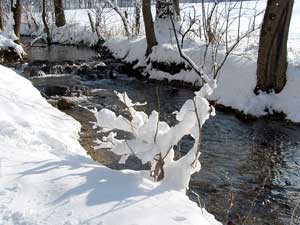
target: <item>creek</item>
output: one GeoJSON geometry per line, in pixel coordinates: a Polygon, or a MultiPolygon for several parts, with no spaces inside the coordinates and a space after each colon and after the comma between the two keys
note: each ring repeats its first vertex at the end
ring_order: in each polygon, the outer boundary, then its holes
{"type": "MultiPolygon", "coordinates": [[[[241,121],[232,114],[217,111],[216,115],[208,120],[203,129],[203,137],[200,160],[202,167],[201,171],[192,176],[190,186],[189,197],[202,205],[218,219],[225,224],[243,224],[244,219],[248,218],[244,224],[267,225],[285,225],[290,224],[292,212],[300,198],[300,126],[288,122],[264,119],[248,122],[241,121]]],[[[70,65],[77,65],[76,74],[81,78],[76,87],[87,89],[93,94],[80,100],[80,104],[87,107],[100,109],[104,107],[120,111],[117,98],[111,97],[113,91],[127,92],[130,98],[136,101],[148,103],[143,109],[148,113],[159,108],[161,120],[165,120],[171,124],[176,122],[172,113],[180,108],[185,101],[193,96],[193,91],[188,89],[180,88],[138,80],[120,72],[116,67],[122,67],[121,63],[110,59],[102,58],[106,65],[106,69],[88,69],[96,68],[100,61],[96,53],[88,48],[58,45],[54,45],[49,48],[42,45],[30,49],[27,67],[38,68],[48,73],[58,73],[53,68],[59,66],[66,68],[67,63],[71,72],[70,65]],[[82,69],[84,66],[89,68],[82,69]]],[[[177,156],[186,153],[193,143],[191,138],[185,136],[177,148],[177,156]]],[[[295,213],[294,224],[300,224],[300,208],[295,213]]],[[[85,124],[91,128],[92,124],[85,124]]]]}

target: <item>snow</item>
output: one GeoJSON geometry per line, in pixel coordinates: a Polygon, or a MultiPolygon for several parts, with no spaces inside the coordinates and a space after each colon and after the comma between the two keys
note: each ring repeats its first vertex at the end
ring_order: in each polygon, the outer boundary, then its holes
{"type": "MultiPolygon", "coordinates": [[[[300,65],[299,61],[300,53],[300,47],[299,43],[300,33],[300,26],[298,21],[300,20],[300,2],[295,0],[294,9],[291,22],[288,45],[288,57],[287,84],[284,90],[279,94],[268,94],[262,93],[257,96],[252,93],[256,83],[256,65],[258,46],[258,39],[259,31],[255,32],[248,38],[241,42],[233,54],[229,58],[220,72],[218,83],[218,87],[210,98],[218,103],[255,116],[263,116],[274,111],[286,113],[287,119],[296,122],[300,122],[300,105],[299,103],[300,95],[297,87],[300,83],[300,65]]],[[[104,36],[110,38],[105,44],[114,54],[114,56],[123,60],[129,63],[136,63],[134,67],[145,67],[148,59],[159,62],[174,63],[185,63],[179,55],[175,43],[174,39],[170,38],[171,32],[165,30],[164,35],[157,32],[158,46],[154,47],[152,54],[147,58],[145,57],[146,43],[144,36],[128,38],[124,36],[121,19],[116,12],[110,9],[105,9],[102,16],[103,25],[105,25],[104,36]]],[[[87,13],[89,10],[65,10],[68,23],[64,28],[56,28],[53,24],[51,27],[53,41],[68,44],[74,44],[83,43],[87,45],[94,45],[97,41],[97,36],[91,30],[87,13]]],[[[196,85],[200,85],[201,81],[196,73],[192,71],[182,71],[173,75],[160,71],[148,66],[144,72],[149,74],[149,79],[166,80],[170,81],[174,80],[187,82],[196,85]]],[[[203,44],[196,40],[189,40],[184,43],[184,47],[183,51],[198,64],[203,61],[203,44]]],[[[241,21],[241,30],[247,29],[249,18],[253,13],[256,5],[258,12],[264,9],[266,5],[266,1],[245,1],[243,4],[243,18],[241,21]]],[[[194,3],[180,4],[183,11],[182,15],[193,12],[192,5],[196,10],[197,16],[201,16],[201,4],[194,3]]],[[[121,8],[128,11],[129,21],[132,21],[134,8],[121,8]]],[[[22,26],[23,33],[27,34],[32,31],[26,30],[26,26],[22,26]]],[[[237,20],[231,26],[231,31],[235,33],[235,27],[237,20]]],[[[256,18],[258,24],[262,19],[263,13],[256,18]]],[[[155,7],[152,5],[152,14],[155,19],[155,7]]],[[[221,11],[223,6],[227,3],[221,2],[219,10],[221,11]]],[[[43,28],[40,21],[39,32],[42,32],[43,28]]],[[[208,68],[212,66],[211,62],[207,61],[208,68]]],[[[207,7],[211,7],[209,3],[205,3],[207,7]]],[[[209,74],[209,68],[205,71],[209,74]]]]}
{"type": "Polygon", "coordinates": [[[22,46],[18,44],[17,44],[13,41],[14,39],[15,38],[11,36],[13,35],[8,35],[8,34],[4,32],[0,32],[0,51],[2,50],[6,50],[11,49],[22,59],[23,56],[26,55],[26,54],[22,46]]]}
{"type": "MultiPolygon", "coordinates": [[[[298,22],[300,18],[300,1],[295,1],[293,14],[290,27],[288,46],[288,57],[287,80],[286,86],[281,93],[277,94],[273,93],[270,94],[262,93],[255,95],[253,91],[256,85],[256,77],[258,42],[258,38],[259,32],[255,32],[248,38],[241,42],[237,48],[229,58],[220,71],[217,87],[213,94],[209,99],[215,101],[219,104],[236,109],[245,113],[258,117],[277,112],[283,112],[288,120],[299,123],[300,121],[300,93],[299,89],[300,81],[300,66],[299,62],[300,52],[299,40],[300,36],[300,27],[298,22]]],[[[137,66],[145,66],[148,59],[158,62],[184,64],[188,66],[186,62],[181,58],[178,52],[175,41],[169,37],[169,43],[166,42],[166,34],[165,37],[158,36],[158,45],[154,47],[152,52],[145,61],[145,48],[140,48],[146,44],[145,38],[140,37],[132,40],[118,37],[107,41],[105,45],[113,52],[115,57],[120,58],[124,61],[130,63],[138,61],[137,66]]],[[[150,79],[163,80],[167,79],[169,81],[175,80],[187,82],[198,86],[202,83],[197,74],[193,71],[182,71],[173,75],[153,68],[149,65],[145,70],[150,79]]],[[[196,40],[187,40],[184,44],[183,52],[199,65],[203,60],[204,45],[196,40]]],[[[255,1],[244,2],[246,14],[252,14],[247,11],[254,8],[255,1]]],[[[211,62],[207,60],[205,72],[210,75],[211,62]]],[[[258,11],[265,7],[266,2],[258,2],[258,11]]],[[[242,21],[242,29],[247,29],[247,21],[242,21]]],[[[201,12],[199,3],[194,5],[198,12],[201,12]]],[[[257,18],[258,23],[262,18],[262,15],[257,18]]],[[[208,54],[207,59],[211,59],[208,54]]],[[[188,8],[189,4],[185,6],[188,8]]]]}
{"type": "MultiPolygon", "coordinates": [[[[78,9],[76,10],[65,10],[65,16],[67,22],[65,26],[59,28],[54,25],[51,15],[48,15],[48,22],[51,38],[54,43],[68,44],[72,44],[76,45],[81,44],[88,46],[92,46],[98,43],[98,37],[95,31],[93,33],[88,16],[89,11],[94,21],[95,19],[95,10],[91,9],[90,10],[84,9],[78,9]]],[[[122,24],[121,20],[117,14],[110,9],[106,9],[102,15],[101,14],[102,24],[101,30],[104,36],[108,38],[112,36],[117,36],[123,34],[122,24]]],[[[21,32],[23,35],[27,35],[39,37],[46,37],[44,33],[44,27],[41,16],[41,13],[34,13],[29,16],[24,16],[21,27],[21,32]]],[[[29,12],[24,13],[31,13],[31,11],[27,11],[29,12]]]]}
{"type": "Polygon", "coordinates": [[[11,50],[15,52],[21,60],[25,55],[26,57],[26,53],[21,45],[15,43],[14,41],[18,40],[13,30],[13,26],[14,22],[12,16],[7,16],[9,17],[3,19],[6,19],[5,23],[4,31],[0,31],[0,51],[5,50],[3,51],[10,50],[11,50]]]}
{"type": "MultiPolygon", "coordinates": [[[[255,95],[253,91],[256,85],[256,56],[252,49],[252,54],[246,56],[240,55],[233,55],[229,57],[220,72],[219,78],[217,82],[218,86],[211,97],[209,99],[221,104],[258,117],[274,112],[282,112],[286,114],[286,119],[295,122],[300,122],[300,93],[299,89],[300,81],[300,76],[299,57],[295,54],[289,55],[289,62],[287,70],[287,82],[285,87],[281,93],[277,94],[274,93],[270,94],[262,93],[255,95]]],[[[146,64],[144,58],[144,53],[143,49],[139,48],[145,40],[141,38],[131,42],[127,40],[120,40],[120,38],[107,41],[106,45],[114,52],[116,57],[121,58],[126,62],[131,63],[138,61],[137,65],[142,66],[146,64]],[[135,42],[140,42],[139,45],[135,42]]],[[[183,70],[176,74],[171,75],[168,73],[151,68],[145,68],[151,79],[162,80],[166,79],[169,81],[175,80],[187,82],[196,85],[202,84],[199,76],[193,71],[185,71],[183,70]]],[[[168,44],[162,44],[154,47],[152,54],[148,57],[153,61],[169,63],[173,62],[186,64],[180,57],[175,46],[168,44]]],[[[196,44],[194,44],[184,49],[185,53],[189,55],[195,62],[200,62],[202,47],[196,44]]],[[[300,50],[294,49],[294,53],[300,50]]]]}
{"type": "Polygon", "coordinates": [[[28,81],[11,70],[0,65],[0,202],[0,225],[48,225],[52,224],[63,225],[114,225],[118,225],[189,224],[214,225],[220,224],[212,215],[189,200],[184,191],[180,191],[151,181],[148,171],[141,171],[137,172],[128,170],[120,171],[114,171],[96,163],[86,156],[85,151],[78,142],[80,128],[80,124],[72,118],[52,107],[28,81]]]}
{"type": "Polygon", "coordinates": [[[255,95],[253,91],[256,85],[256,61],[241,58],[231,57],[222,70],[218,83],[218,87],[213,94],[211,99],[216,100],[219,104],[243,111],[244,113],[256,116],[262,116],[267,114],[266,109],[272,114],[272,112],[284,112],[286,115],[286,119],[296,122],[300,122],[300,93],[299,89],[300,81],[300,70],[297,66],[290,63],[287,70],[287,82],[282,92],[278,94],[272,93],[271,94],[261,93],[259,95],[255,95]]]}
{"type": "Polygon", "coordinates": [[[206,83],[199,92],[195,92],[194,98],[186,101],[183,105],[179,112],[176,112],[176,118],[178,122],[175,126],[170,126],[164,121],[159,121],[159,113],[154,110],[149,116],[142,111],[138,111],[133,108],[141,104],[139,103],[133,104],[131,99],[129,99],[126,93],[116,93],[120,100],[126,107],[132,118],[133,119],[129,120],[120,115],[118,116],[112,111],[105,108],[95,113],[97,124],[100,128],[105,129],[105,132],[112,131],[106,134],[102,140],[97,140],[98,145],[96,149],[109,149],[116,154],[121,156],[121,162],[125,162],[130,155],[134,155],[140,159],[143,164],[150,162],[152,167],[152,172],[155,180],[159,178],[162,185],[174,190],[183,191],[187,189],[192,174],[199,171],[201,167],[199,160],[200,153],[199,148],[199,139],[201,128],[210,115],[214,115],[214,109],[209,103],[205,97],[213,93],[213,89],[206,83]],[[187,154],[178,160],[174,160],[174,148],[185,135],[190,135],[195,141],[194,145],[187,154]],[[122,130],[131,133],[132,136],[129,140],[125,139],[117,139],[117,133],[113,130],[122,130]],[[158,174],[157,170],[160,160],[164,161],[162,166],[158,174]],[[162,177],[158,176],[160,172],[162,177]]]}

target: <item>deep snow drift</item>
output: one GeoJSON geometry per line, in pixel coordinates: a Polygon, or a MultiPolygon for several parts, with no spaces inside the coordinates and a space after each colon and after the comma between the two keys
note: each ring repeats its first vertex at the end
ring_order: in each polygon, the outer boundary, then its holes
{"type": "Polygon", "coordinates": [[[209,214],[188,199],[184,192],[170,190],[150,180],[148,171],[135,172],[131,171],[114,171],[98,164],[88,158],[77,140],[80,124],[70,117],[52,107],[28,81],[9,69],[0,65],[0,203],[0,224],[11,225],[21,224],[26,225],[71,225],[84,224],[121,225],[186,224],[205,225],[220,224],[209,214]]]}

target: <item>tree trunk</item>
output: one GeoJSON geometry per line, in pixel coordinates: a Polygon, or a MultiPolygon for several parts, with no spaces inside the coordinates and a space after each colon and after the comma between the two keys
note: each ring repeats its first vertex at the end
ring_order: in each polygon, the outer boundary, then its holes
{"type": "Polygon", "coordinates": [[[65,15],[64,13],[64,9],[63,0],[54,0],[55,17],[55,24],[57,27],[61,27],[65,25],[66,23],[65,15]]]}
{"type": "Polygon", "coordinates": [[[134,5],[135,13],[134,11],[135,20],[134,27],[134,31],[133,33],[137,36],[138,36],[140,32],[141,16],[141,0],[136,0],[134,1],[134,5]]]}
{"type": "Polygon", "coordinates": [[[257,67],[257,85],[254,93],[258,93],[259,90],[269,92],[273,90],[278,93],[284,88],[286,81],[287,57],[287,44],[288,38],[289,28],[292,12],[294,0],[268,0],[267,5],[266,11],[264,17],[260,35],[260,40],[258,56],[257,67]]]}
{"type": "Polygon", "coordinates": [[[46,0],[42,0],[42,19],[44,27],[44,31],[47,35],[47,44],[50,45],[51,45],[51,41],[50,32],[47,21],[46,16],[46,0]]]}
{"type": "Polygon", "coordinates": [[[14,23],[14,32],[16,36],[16,37],[20,38],[20,29],[21,25],[22,9],[21,0],[16,0],[15,4],[12,4],[12,8],[14,23]]]}
{"type": "Polygon", "coordinates": [[[173,4],[174,10],[176,14],[174,14],[178,17],[179,17],[180,20],[180,9],[179,0],[173,0],[173,4]]]}
{"type": "Polygon", "coordinates": [[[0,0],[0,31],[3,31],[4,29],[4,20],[3,22],[4,15],[3,2],[4,1],[0,0]]]}
{"type": "Polygon", "coordinates": [[[157,45],[153,21],[151,10],[151,0],[143,0],[142,8],[144,20],[145,30],[146,35],[147,47],[146,55],[150,54],[153,46],[157,45]]]}
{"type": "Polygon", "coordinates": [[[177,29],[179,26],[180,17],[179,2],[178,0],[156,0],[156,9],[155,28],[156,32],[160,34],[162,36],[166,38],[166,37],[170,37],[170,41],[172,42],[172,37],[174,33],[172,24],[171,19],[172,19],[177,29]]]}

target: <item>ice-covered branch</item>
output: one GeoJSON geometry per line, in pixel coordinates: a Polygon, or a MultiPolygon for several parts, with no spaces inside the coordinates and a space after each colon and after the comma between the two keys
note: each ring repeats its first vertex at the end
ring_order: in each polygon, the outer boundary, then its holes
{"type": "Polygon", "coordinates": [[[98,141],[97,149],[105,149],[109,148],[118,155],[122,156],[121,161],[124,162],[128,156],[133,154],[145,163],[150,162],[152,166],[152,175],[156,181],[162,180],[162,183],[170,184],[174,189],[183,189],[187,187],[191,174],[200,170],[200,164],[198,159],[200,155],[200,150],[201,128],[210,115],[213,115],[214,110],[207,101],[206,96],[211,94],[213,89],[206,83],[199,92],[196,92],[194,98],[186,101],[183,105],[179,112],[176,113],[176,118],[178,122],[175,126],[169,126],[165,121],[160,121],[158,112],[153,111],[149,116],[142,111],[139,111],[134,108],[137,104],[132,103],[126,93],[123,94],[117,93],[117,95],[129,111],[132,118],[130,120],[120,115],[118,116],[112,111],[107,109],[103,109],[95,114],[98,126],[107,132],[102,140],[98,141]],[[174,148],[185,135],[189,135],[195,139],[195,144],[187,155],[176,161],[174,159],[174,148]],[[116,130],[120,130],[132,133],[133,139],[120,139],[116,137],[116,130]]]}

